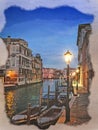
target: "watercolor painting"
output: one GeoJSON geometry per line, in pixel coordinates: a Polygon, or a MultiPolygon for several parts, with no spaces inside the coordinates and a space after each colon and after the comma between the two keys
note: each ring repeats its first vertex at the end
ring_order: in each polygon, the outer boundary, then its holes
{"type": "MultiPolygon", "coordinates": [[[[12,127],[21,126],[21,128],[32,126],[37,129],[50,129],[58,125],[64,128],[67,126],[80,126],[88,123],[92,120],[92,116],[88,113],[88,107],[90,102],[89,97],[91,93],[90,91],[93,80],[95,76],[95,69],[91,55],[90,50],[90,43],[91,37],[93,33],[93,25],[95,18],[93,11],[83,11],[82,13],[81,7],[83,7],[80,2],[75,2],[76,5],[80,4],[78,9],[66,3],[61,2],[57,6],[58,0],[52,6],[52,0],[51,0],[51,4],[41,5],[33,7],[29,9],[29,3],[24,3],[27,5],[27,10],[19,7],[13,4],[9,6],[4,10],[4,14],[6,22],[3,28],[1,25],[0,40],[0,44],[5,46],[1,46],[0,67],[0,80],[3,86],[3,92],[5,103],[5,111],[6,117],[12,127]],[[5,57],[5,64],[3,61],[5,57]],[[6,53],[2,50],[6,50],[6,53]],[[4,53],[5,54],[4,58],[3,57],[4,53]]],[[[91,2],[87,1],[86,5],[91,2]]],[[[35,2],[37,5],[39,4],[35,2]]]]}

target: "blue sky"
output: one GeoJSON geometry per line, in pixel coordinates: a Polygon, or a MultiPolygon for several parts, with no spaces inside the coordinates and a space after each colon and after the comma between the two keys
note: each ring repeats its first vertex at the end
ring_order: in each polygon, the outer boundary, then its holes
{"type": "Polygon", "coordinates": [[[62,6],[60,7],[51,9],[49,8],[43,8],[45,7],[38,8],[34,10],[27,11],[17,7],[11,7],[6,10],[5,11],[6,21],[7,21],[5,26],[1,33],[0,34],[1,37],[6,37],[10,35],[11,37],[18,38],[22,38],[28,42],[29,46],[32,50],[32,52],[33,54],[40,53],[43,60],[43,66],[45,67],[60,68],[62,69],[67,66],[64,65],[66,65],[63,57],[65,51],[70,50],[73,54],[73,59],[71,65],[71,67],[75,67],[77,64],[77,45],[76,47],[77,40],[78,24],[92,23],[94,19],[94,17],[93,15],[85,14],[79,11],[74,8],[66,6],[62,6]]]}

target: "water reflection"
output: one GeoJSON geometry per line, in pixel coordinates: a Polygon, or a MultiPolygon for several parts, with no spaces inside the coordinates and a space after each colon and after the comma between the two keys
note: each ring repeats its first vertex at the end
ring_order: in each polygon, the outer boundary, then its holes
{"type": "Polygon", "coordinates": [[[55,91],[55,80],[46,80],[42,83],[39,83],[32,85],[25,86],[21,88],[14,90],[6,91],[5,93],[6,107],[6,111],[9,118],[10,116],[10,118],[14,115],[22,111],[28,107],[28,103],[31,103],[31,105],[36,105],[41,103],[41,99],[40,99],[43,94],[46,93],[47,93],[48,89],[48,85],[50,85],[50,91],[55,91]]]}
{"type": "Polygon", "coordinates": [[[27,108],[29,102],[30,103],[33,105],[39,104],[39,96],[41,86],[42,88],[42,83],[39,84],[30,85],[26,87],[25,87],[10,91],[5,92],[6,108],[6,110],[8,117],[11,117],[15,114],[27,108]]]}
{"type": "Polygon", "coordinates": [[[50,85],[50,91],[55,91],[55,82],[58,80],[49,79],[51,80],[45,80],[43,84],[43,94],[48,92],[48,85],[50,85]]]}
{"type": "Polygon", "coordinates": [[[14,94],[11,90],[10,92],[7,92],[5,96],[6,100],[6,110],[8,117],[10,117],[14,114],[15,108],[16,104],[15,106],[14,98],[14,94]]]}

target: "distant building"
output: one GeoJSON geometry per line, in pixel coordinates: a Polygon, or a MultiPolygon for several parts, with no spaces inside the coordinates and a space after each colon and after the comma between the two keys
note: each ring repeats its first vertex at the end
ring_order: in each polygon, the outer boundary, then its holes
{"type": "MultiPolygon", "coordinates": [[[[67,72],[67,68],[62,69],[64,70],[53,68],[43,68],[43,78],[46,79],[56,79],[63,78],[64,79],[65,78],[66,80],[67,75],[66,77],[67,72]]],[[[74,72],[75,70],[76,72],[76,68],[70,68],[70,73],[74,72]]]]}
{"type": "MultiPolygon", "coordinates": [[[[36,69],[41,68],[42,68],[42,61],[40,56],[39,55],[35,57],[32,56],[32,50],[28,47],[28,43],[24,40],[19,38],[12,38],[9,36],[6,38],[2,38],[6,45],[8,52],[8,58],[6,64],[3,68],[1,67],[1,71],[3,69],[5,74],[5,83],[9,82],[10,79],[10,82],[18,83],[18,85],[26,83],[31,83],[33,80],[34,75],[32,66],[32,62],[36,62],[34,63],[33,64],[38,64],[36,65],[35,66],[36,74],[35,72],[36,75],[37,71],[36,69]]],[[[42,69],[40,69],[41,72],[39,73],[42,73],[42,69]]]]}
{"type": "Polygon", "coordinates": [[[60,78],[60,77],[62,74],[62,70],[57,69],[53,68],[43,68],[43,78],[46,79],[56,79],[60,78]]]}
{"type": "Polygon", "coordinates": [[[51,68],[43,68],[43,78],[46,79],[54,79],[55,69],[51,68]]]}
{"type": "Polygon", "coordinates": [[[55,71],[55,75],[54,73],[56,79],[60,79],[61,77],[64,78],[63,71],[64,70],[56,69],[55,71]]]}
{"type": "Polygon", "coordinates": [[[32,60],[32,77],[33,81],[42,81],[43,78],[42,73],[42,66],[43,68],[42,60],[40,54],[36,54],[35,58],[33,55],[32,60]]]}
{"type": "Polygon", "coordinates": [[[78,47],[78,61],[80,68],[80,82],[81,86],[85,88],[85,90],[89,91],[89,86],[91,81],[94,74],[94,73],[92,65],[91,58],[89,52],[89,37],[92,31],[91,25],[89,24],[81,24],[80,26],[79,24],[78,31],[77,45],[78,47]]]}
{"type": "MultiPolygon", "coordinates": [[[[74,68],[70,67],[69,70],[69,74],[74,73],[72,72],[76,72],[76,68],[74,68]]],[[[66,79],[67,73],[67,68],[64,68],[63,73],[63,74],[66,79]]]]}

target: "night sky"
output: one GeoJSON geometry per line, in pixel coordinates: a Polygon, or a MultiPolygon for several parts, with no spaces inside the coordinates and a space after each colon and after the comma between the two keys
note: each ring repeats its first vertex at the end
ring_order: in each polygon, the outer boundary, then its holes
{"type": "Polygon", "coordinates": [[[38,8],[34,10],[27,11],[18,7],[11,7],[5,10],[6,22],[6,24],[4,28],[0,34],[1,37],[5,37],[10,36],[13,38],[21,38],[27,41],[29,45],[29,46],[32,50],[32,52],[34,55],[39,52],[43,60],[43,66],[46,67],[58,68],[62,69],[67,66],[66,65],[64,59],[64,52],[68,50],[70,50],[73,54],[73,59],[71,65],[71,67],[76,67],[77,65],[77,47],[76,42],[77,44],[77,39],[78,25],[81,24],[92,23],[94,19],[94,16],[89,14],[85,14],[79,11],[74,8],[66,6],[61,6],[63,7],[53,8],[54,9],[46,8],[38,8]]]}

